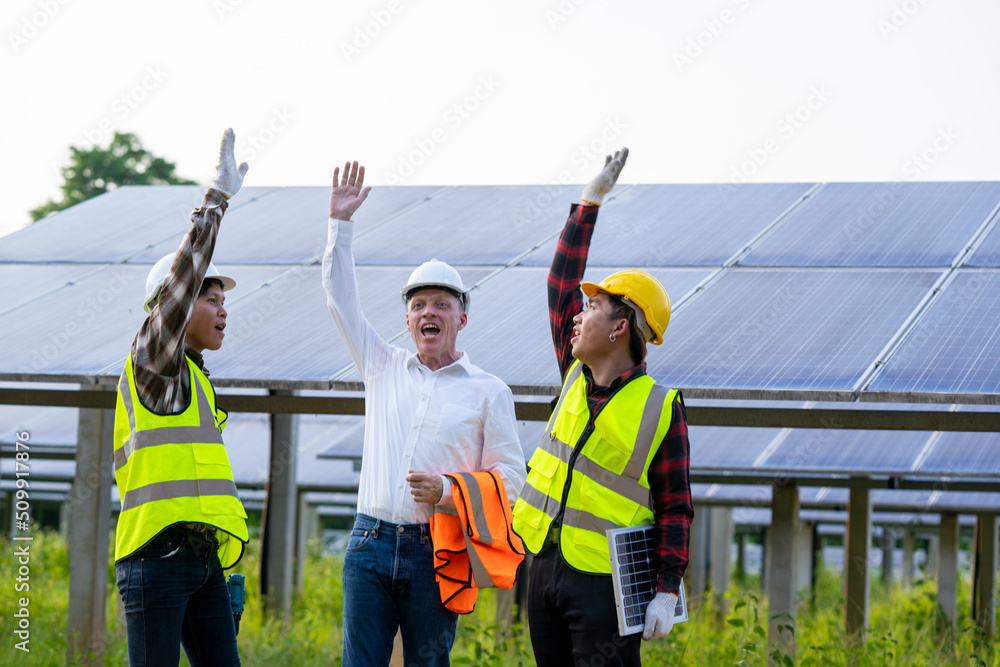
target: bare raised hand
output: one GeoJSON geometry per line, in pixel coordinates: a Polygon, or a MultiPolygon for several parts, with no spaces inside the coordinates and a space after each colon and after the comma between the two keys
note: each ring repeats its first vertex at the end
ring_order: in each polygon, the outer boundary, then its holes
{"type": "Polygon", "coordinates": [[[342,177],[339,168],[335,168],[330,199],[330,217],[343,220],[350,220],[353,214],[366,199],[371,187],[363,187],[365,168],[356,161],[345,163],[342,177]]]}

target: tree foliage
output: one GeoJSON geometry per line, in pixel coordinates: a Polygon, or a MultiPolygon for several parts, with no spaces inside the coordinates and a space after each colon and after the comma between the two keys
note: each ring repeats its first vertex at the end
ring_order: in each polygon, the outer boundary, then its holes
{"type": "Polygon", "coordinates": [[[115,133],[107,149],[96,146],[86,149],[70,146],[70,164],[63,169],[62,201],[50,200],[30,212],[33,222],[122,185],[157,185],[196,184],[192,180],[180,178],[175,173],[176,165],[145,150],[134,133],[115,133]]]}

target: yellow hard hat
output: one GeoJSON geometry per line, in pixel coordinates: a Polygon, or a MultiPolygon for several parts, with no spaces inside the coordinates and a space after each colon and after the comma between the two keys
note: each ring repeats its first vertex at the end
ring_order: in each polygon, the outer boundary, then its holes
{"type": "Polygon", "coordinates": [[[638,328],[643,332],[647,341],[655,345],[663,343],[663,334],[669,323],[671,308],[669,297],[665,289],[660,282],[646,272],[636,269],[628,269],[610,275],[598,284],[583,281],[581,286],[584,293],[591,298],[600,291],[616,296],[636,311],[638,328]]]}

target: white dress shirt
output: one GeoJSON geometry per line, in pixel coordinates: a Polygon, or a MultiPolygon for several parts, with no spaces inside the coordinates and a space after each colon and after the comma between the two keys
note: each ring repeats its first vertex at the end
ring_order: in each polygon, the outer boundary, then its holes
{"type": "Polygon", "coordinates": [[[406,477],[409,470],[437,473],[495,471],[501,475],[511,506],[516,501],[526,477],[524,457],[520,446],[511,390],[498,378],[474,366],[464,353],[452,364],[435,371],[422,364],[414,353],[386,343],[362,313],[351,244],[355,222],[330,219],[328,242],[323,261],[323,281],[330,312],[365,385],[365,435],[357,511],[394,523],[428,523],[434,506],[414,501],[406,477]]]}

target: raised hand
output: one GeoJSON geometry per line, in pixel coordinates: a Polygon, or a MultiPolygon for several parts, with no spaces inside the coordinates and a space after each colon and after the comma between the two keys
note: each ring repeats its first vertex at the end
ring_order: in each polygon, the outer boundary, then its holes
{"type": "Polygon", "coordinates": [[[366,199],[371,187],[363,187],[365,168],[356,161],[345,163],[342,177],[339,168],[335,168],[330,199],[330,217],[343,220],[350,220],[353,214],[366,199]]]}
{"type": "Polygon", "coordinates": [[[582,198],[586,204],[600,205],[605,195],[609,193],[615,184],[627,159],[629,152],[628,147],[624,147],[615,153],[613,158],[609,155],[601,172],[585,187],[582,198]]]}
{"type": "Polygon", "coordinates": [[[233,130],[230,128],[225,130],[220,148],[219,161],[217,167],[217,175],[210,186],[228,199],[232,198],[240,189],[249,166],[245,161],[237,167],[234,154],[235,135],[233,130]]]}

